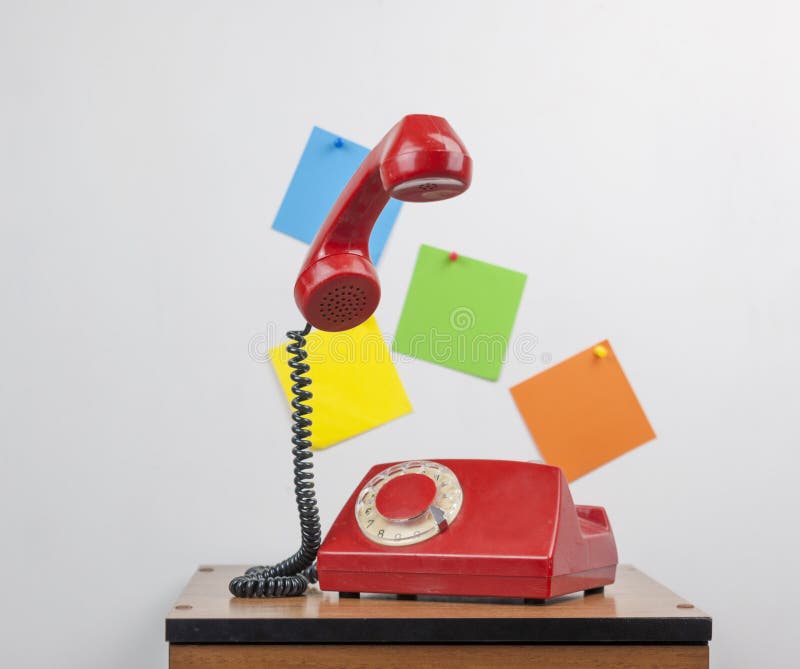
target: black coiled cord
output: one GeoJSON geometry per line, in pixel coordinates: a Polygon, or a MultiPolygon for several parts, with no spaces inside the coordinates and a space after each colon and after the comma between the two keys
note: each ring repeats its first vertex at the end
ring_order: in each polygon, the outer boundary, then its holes
{"type": "Polygon", "coordinates": [[[307,357],[305,336],[309,334],[311,327],[308,323],[302,331],[290,331],[286,334],[292,341],[287,347],[287,351],[293,356],[288,362],[291,369],[292,391],[295,396],[292,401],[293,413],[293,444],[295,493],[301,528],[301,546],[295,554],[272,566],[258,566],[248,569],[243,576],[235,577],[229,584],[230,593],[241,598],[299,596],[305,592],[309,584],[317,582],[316,557],[321,541],[321,527],[313,480],[313,468],[310,435],[311,420],[305,416],[312,412],[312,408],[302,403],[312,398],[312,393],[304,388],[311,384],[311,379],[303,375],[309,373],[310,365],[304,361],[307,357]]]}

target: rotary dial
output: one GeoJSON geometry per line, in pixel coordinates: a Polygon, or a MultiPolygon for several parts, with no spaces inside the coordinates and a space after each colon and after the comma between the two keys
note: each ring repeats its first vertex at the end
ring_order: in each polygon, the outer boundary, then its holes
{"type": "Polygon", "coordinates": [[[363,533],[371,540],[379,544],[395,546],[412,544],[427,540],[446,530],[459,513],[462,505],[463,491],[455,474],[446,466],[430,461],[410,461],[387,468],[373,477],[359,493],[355,508],[356,519],[363,533]]]}

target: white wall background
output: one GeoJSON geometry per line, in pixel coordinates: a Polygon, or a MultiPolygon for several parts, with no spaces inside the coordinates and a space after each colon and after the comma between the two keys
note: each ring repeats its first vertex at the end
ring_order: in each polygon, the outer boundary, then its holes
{"type": "MultiPolygon", "coordinates": [[[[11,667],[164,667],[163,616],[197,563],[275,561],[296,548],[298,533],[289,482],[288,420],[272,370],[248,356],[250,339],[299,325],[290,290],[306,246],[269,229],[312,124],[371,145],[406,112],[438,113],[450,119],[475,158],[474,186],[466,196],[440,205],[405,205],[380,266],[385,295],[377,316],[387,334],[395,329],[419,243],[431,243],[529,273],[515,333],[532,332],[556,362],[609,336],[657,432],[659,439],[573,484],[576,501],[607,506],[623,560],[635,564],[714,615],[714,667],[788,667],[796,633],[798,460],[800,133],[800,10],[795,2],[474,2],[8,2],[0,3],[0,266],[2,383],[0,464],[1,665],[11,667]]],[[[538,457],[506,389],[543,368],[510,361],[497,385],[414,360],[399,367],[416,413],[316,456],[325,527],[370,463],[415,457],[538,457]]]]}

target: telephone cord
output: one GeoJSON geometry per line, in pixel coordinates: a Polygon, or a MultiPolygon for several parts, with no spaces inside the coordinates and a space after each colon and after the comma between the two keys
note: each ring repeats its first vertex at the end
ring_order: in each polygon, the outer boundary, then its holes
{"type": "Polygon", "coordinates": [[[312,408],[304,403],[312,398],[312,393],[305,388],[312,383],[307,375],[311,367],[307,364],[306,338],[312,328],[307,322],[303,330],[287,332],[287,336],[292,340],[286,349],[291,355],[288,364],[291,369],[292,392],[295,396],[291,403],[294,410],[292,432],[295,496],[301,525],[301,546],[293,555],[272,566],[257,566],[247,569],[244,575],[230,580],[229,589],[234,596],[244,598],[296,596],[302,595],[310,584],[317,582],[316,558],[321,541],[321,527],[315,491],[310,437],[312,420],[306,416],[312,412],[312,408]]]}

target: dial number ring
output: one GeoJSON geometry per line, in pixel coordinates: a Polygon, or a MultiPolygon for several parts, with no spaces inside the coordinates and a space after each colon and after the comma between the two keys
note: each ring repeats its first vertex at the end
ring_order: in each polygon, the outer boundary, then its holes
{"type": "Polygon", "coordinates": [[[463,500],[463,493],[460,483],[452,470],[437,462],[416,460],[394,465],[376,474],[360,491],[355,507],[355,514],[358,524],[364,535],[372,541],[383,545],[398,546],[415,544],[431,538],[445,530],[455,519],[461,508],[463,500]],[[430,506],[421,513],[411,518],[397,520],[384,517],[378,510],[375,503],[380,490],[390,481],[408,474],[420,474],[428,477],[436,484],[436,493],[430,506]]]}

